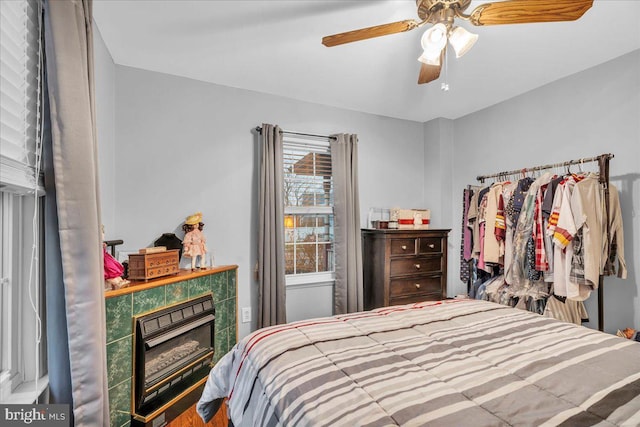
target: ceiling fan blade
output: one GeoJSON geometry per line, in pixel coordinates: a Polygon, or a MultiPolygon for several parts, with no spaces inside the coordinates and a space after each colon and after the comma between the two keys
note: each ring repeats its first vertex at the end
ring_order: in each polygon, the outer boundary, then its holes
{"type": "Polygon", "coordinates": [[[435,80],[439,78],[444,58],[444,54],[441,54],[440,63],[441,65],[437,65],[422,64],[419,73],[418,84],[423,84],[428,83],[435,80]]]}
{"type": "Polygon", "coordinates": [[[403,32],[411,30],[417,27],[419,23],[414,20],[405,20],[397,22],[375,26],[327,36],[323,37],[322,44],[328,47],[332,47],[338,45],[363,40],[376,37],[403,32]]]}
{"type": "Polygon", "coordinates": [[[475,26],[490,25],[567,21],[572,21],[578,19],[592,6],[594,0],[507,0],[505,1],[482,4],[474,9],[470,16],[470,22],[475,26]]]}

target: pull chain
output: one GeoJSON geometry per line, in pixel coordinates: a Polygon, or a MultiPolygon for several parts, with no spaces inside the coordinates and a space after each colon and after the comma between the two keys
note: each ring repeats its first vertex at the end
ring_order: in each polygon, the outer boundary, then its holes
{"type": "Polygon", "coordinates": [[[444,61],[445,81],[441,83],[441,90],[447,92],[445,91],[449,91],[448,76],[448,60],[447,49],[445,46],[444,53],[444,61]]]}

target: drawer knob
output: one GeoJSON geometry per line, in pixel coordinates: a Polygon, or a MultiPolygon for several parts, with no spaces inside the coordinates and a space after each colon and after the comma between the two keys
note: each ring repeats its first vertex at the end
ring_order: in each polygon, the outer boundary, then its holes
{"type": "Polygon", "coordinates": [[[416,269],[420,269],[421,268],[420,264],[414,264],[414,265],[416,269]]]}
{"type": "Polygon", "coordinates": [[[433,244],[429,244],[428,247],[432,249],[435,248],[435,244],[431,243],[433,244]]]}
{"type": "Polygon", "coordinates": [[[405,245],[403,245],[401,246],[402,250],[406,250],[407,248],[407,246],[405,245]]]}
{"type": "Polygon", "coordinates": [[[416,289],[420,289],[420,287],[421,287],[419,283],[416,283],[415,285],[416,289]]]}

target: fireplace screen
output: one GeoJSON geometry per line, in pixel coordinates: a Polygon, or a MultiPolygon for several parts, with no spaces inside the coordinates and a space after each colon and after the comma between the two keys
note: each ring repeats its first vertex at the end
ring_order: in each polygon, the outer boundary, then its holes
{"type": "Polygon", "coordinates": [[[178,396],[183,394],[208,374],[214,351],[214,328],[215,312],[212,295],[206,295],[152,313],[137,317],[135,321],[136,326],[134,368],[134,414],[145,418],[156,412],[161,411],[178,396]]]}

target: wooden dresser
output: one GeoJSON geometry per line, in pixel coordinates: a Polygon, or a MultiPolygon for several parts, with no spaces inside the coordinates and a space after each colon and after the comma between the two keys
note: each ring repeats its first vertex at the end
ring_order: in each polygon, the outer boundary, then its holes
{"type": "Polygon", "coordinates": [[[362,229],[364,304],[365,310],[386,306],[405,304],[428,300],[440,300],[446,298],[447,270],[447,247],[448,229],[426,230],[406,230],[362,229]]]}

